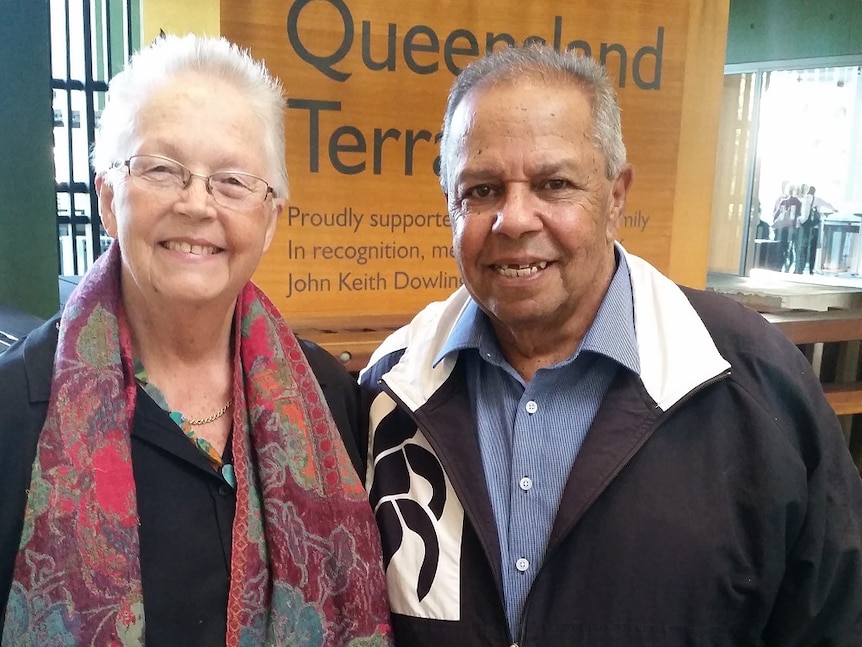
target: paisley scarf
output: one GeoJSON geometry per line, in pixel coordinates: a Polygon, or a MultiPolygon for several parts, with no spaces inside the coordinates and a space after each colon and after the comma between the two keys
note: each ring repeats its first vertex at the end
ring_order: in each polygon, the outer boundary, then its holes
{"type": "MultiPolygon", "coordinates": [[[[237,483],[227,627],[227,647],[388,645],[390,628],[376,526],[360,483],[343,448],[318,385],[294,337],[272,303],[250,282],[238,297],[235,318],[232,449],[237,483]]],[[[34,462],[22,534],[1,644],[18,647],[55,645],[138,646],[145,644],[145,608],[140,580],[138,523],[130,444],[131,427],[137,392],[128,330],[118,315],[120,304],[120,250],[116,244],[98,260],[67,302],[60,326],[49,406],[34,462]]]]}

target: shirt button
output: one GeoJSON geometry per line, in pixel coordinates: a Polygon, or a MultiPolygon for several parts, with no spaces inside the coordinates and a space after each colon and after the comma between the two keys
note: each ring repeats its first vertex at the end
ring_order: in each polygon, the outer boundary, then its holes
{"type": "Polygon", "coordinates": [[[532,480],[528,477],[523,477],[519,482],[519,486],[523,491],[527,491],[531,489],[533,485],[532,480]]]}
{"type": "Polygon", "coordinates": [[[538,409],[538,404],[533,400],[531,400],[526,403],[525,407],[526,411],[530,414],[532,414],[536,413],[538,409]]]}
{"type": "Polygon", "coordinates": [[[517,570],[521,572],[527,571],[529,567],[529,561],[525,558],[519,558],[515,564],[517,570]]]}
{"type": "Polygon", "coordinates": [[[225,497],[229,495],[231,491],[231,489],[226,485],[220,485],[218,489],[218,493],[222,496],[225,497]]]}

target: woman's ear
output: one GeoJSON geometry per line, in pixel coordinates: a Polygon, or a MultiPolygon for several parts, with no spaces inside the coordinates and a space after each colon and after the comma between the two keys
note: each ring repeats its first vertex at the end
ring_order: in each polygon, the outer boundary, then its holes
{"type": "Polygon", "coordinates": [[[271,208],[267,216],[269,220],[267,224],[263,249],[264,252],[268,250],[274,237],[278,221],[285,205],[285,198],[273,198],[271,208]]]}
{"type": "Polygon", "coordinates": [[[106,179],[106,172],[101,172],[96,175],[95,180],[95,185],[98,197],[100,214],[102,224],[109,236],[116,239],[117,237],[117,223],[116,216],[113,204],[114,198],[114,190],[111,182],[106,179]]]}

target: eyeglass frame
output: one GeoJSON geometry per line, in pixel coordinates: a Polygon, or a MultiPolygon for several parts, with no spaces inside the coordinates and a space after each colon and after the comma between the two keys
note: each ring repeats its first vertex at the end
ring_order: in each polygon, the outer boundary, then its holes
{"type": "Polygon", "coordinates": [[[266,191],[263,195],[261,202],[265,202],[268,196],[271,195],[275,198],[276,194],[275,190],[264,178],[244,171],[217,171],[208,175],[201,174],[193,172],[184,164],[172,158],[159,154],[151,154],[139,153],[131,156],[124,160],[119,160],[110,165],[110,169],[118,169],[122,167],[126,168],[128,176],[133,179],[140,176],[132,175],[130,164],[133,158],[140,157],[148,157],[160,159],[176,165],[185,171],[188,175],[183,184],[178,187],[181,191],[187,189],[190,184],[193,177],[197,177],[203,180],[208,194],[213,197],[217,204],[227,208],[237,208],[230,205],[224,205],[219,202],[214,194],[211,182],[214,176],[225,174],[235,174],[253,178],[262,182],[266,187],[266,191]]]}

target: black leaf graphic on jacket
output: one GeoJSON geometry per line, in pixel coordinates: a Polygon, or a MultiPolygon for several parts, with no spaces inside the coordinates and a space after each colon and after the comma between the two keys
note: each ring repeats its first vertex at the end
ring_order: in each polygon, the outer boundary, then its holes
{"type": "Polygon", "coordinates": [[[435,455],[422,446],[410,440],[417,431],[406,435],[403,430],[410,427],[396,420],[398,413],[394,412],[381,421],[376,430],[373,442],[373,454],[375,458],[374,475],[369,494],[370,503],[375,510],[376,519],[380,530],[384,564],[387,569],[391,560],[403,543],[405,531],[404,526],[418,535],[422,541],[425,548],[416,583],[417,598],[421,601],[427,596],[433,586],[440,559],[440,544],[433,521],[442,519],[446,501],[446,483],[443,469],[435,455]],[[410,471],[429,482],[431,489],[431,498],[427,506],[410,498],[410,471]]]}

